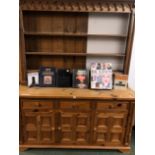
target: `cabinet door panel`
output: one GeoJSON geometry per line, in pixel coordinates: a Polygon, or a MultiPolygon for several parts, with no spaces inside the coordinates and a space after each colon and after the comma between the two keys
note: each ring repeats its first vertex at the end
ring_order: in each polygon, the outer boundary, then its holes
{"type": "Polygon", "coordinates": [[[26,144],[47,144],[54,143],[55,141],[55,137],[54,139],[55,133],[55,127],[54,118],[54,114],[50,112],[43,113],[39,112],[23,112],[23,118],[24,124],[23,124],[24,142],[26,144]]]}
{"type": "Polygon", "coordinates": [[[88,144],[90,141],[90,114],[88,113],[74,113],[67,111],[63,112],[61,112],[60,117],[61,123],[60,127],[58,127],[60,131],[61,135],[60,140],[61,143],[66,144],[80,144],[78,145],[84,144],[88,144]]]}
{"type": "Polygon", "coordinates": [[[44,114],[40,114],[40,124],[39,122],[40,126],[40,143],[47,144],[54,143],[55,141],[55,126],[54,113],[42,113],[44,114]]]}
{"type": "Polygon", "coordinates": [[[23,116],[23,131],[24,139],[24,143],[29,144],[38,144],[39,141],[38,136],[38,116],[36,114],[32,113],[24,113],[23,116]]]}
{"type": "Polygon", "coordinates": [[[126,123],[127,116],[126,118],[126,113],[110,112],[99,112],[101,113],[96,113],[95,119],[94,130],[93,142],[100,145],[107,145],[111,146],[116,145],[122,145],[124,141],[124,135],[126,123]]]}
{"type": "Polygon", "coordinates": [[[73,113],[69,112],[61,112],[60,115],[60,124],[58,128],[60,135],[60,140],[59,138],[60,143],[65,144],[71,144],[75,143],[72,141],[74,141],[74,137],[73,132],[74,134],[74,128],[75,118],[73,113]]]}
{"type": "Polygon", "coordinates": [[[125,113],[117,113],[115,114],[111,114],[111,116],[110,116],[112,120],[111,122],[112,122],[111,126],[110,127],[110,144],[115,145],[124,144],[124,137],[126,125],[127,118],[127,114],[125,113]]]}
{"type": "Polygon", "coordinates": [[[90,114],[88,113],[78,113],[74,116],[76,117],[75,134],[75,143],[78,144],[89,144],[90,142],[90,114]]]}

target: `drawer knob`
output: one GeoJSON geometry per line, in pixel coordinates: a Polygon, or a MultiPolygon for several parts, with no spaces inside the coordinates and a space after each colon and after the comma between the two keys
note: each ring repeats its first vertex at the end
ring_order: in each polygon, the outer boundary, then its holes
{"type": "Polygon", "coordinates": [[[121,104],[116,105],[119,107],[120,107],[123,105],[121,104]]]}
{"type": "Polygon", "coordinates": [[[61,130],[61,127],[58,127],[58,130],[61,130]]]}
{"type": "Polygon", "coordinates": [[[76,96],[73,96],[73,99],[76,99],[76,96]]]}
{"type": "Polygon", "coordinates": [[[34,109],[33,112],[38,112],[38,109],[34,109]]]}
{"type": "Polygon", "coordinates": [[[114,107],[111,105],[110,104],[109,109],[112,109],[114,107]]]}

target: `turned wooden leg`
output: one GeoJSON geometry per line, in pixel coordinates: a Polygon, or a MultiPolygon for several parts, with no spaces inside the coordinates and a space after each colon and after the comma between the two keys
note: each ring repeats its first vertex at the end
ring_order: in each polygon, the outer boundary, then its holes
{"type": "Polygon", "coordinates": [[[130,149],[120,149],[118,150],[122,153],[130,153],[130,149]]]}
{"type": "Polygon", "coordinates": [[[28,148],[24,147],[19,147],[19,151],[22,152],[26,151],[28,148]]]}

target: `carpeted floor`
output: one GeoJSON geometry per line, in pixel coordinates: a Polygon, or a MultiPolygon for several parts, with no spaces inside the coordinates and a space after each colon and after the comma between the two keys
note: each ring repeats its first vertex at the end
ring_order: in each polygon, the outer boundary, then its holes
{"type": "Polygon", "coordinates": [[[28,149],[28,150],[24,152],[20,152],[19,155],[135,155],[135,132],[133,129],[132,136],[132,149],[130,153],[120,153],[119,151],[115,150],[85,150],[83,149],[84,150],[70,149],[28,149]]]}

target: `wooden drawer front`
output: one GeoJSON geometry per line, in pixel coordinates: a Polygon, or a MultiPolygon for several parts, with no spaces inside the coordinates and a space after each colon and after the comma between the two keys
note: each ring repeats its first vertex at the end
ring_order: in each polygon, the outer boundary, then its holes
{"type": "Polygon", "coordinates": [[[60,99],[59,104],[59,108],[65,110],[73,110],[74,108],[74,104],[73,100],[67,100],[61,101],[60,99]]]}
{"type": "Polygon", "coordinates": [[[59,101],[59,108],[65,110],[90,110],[91,109],[90,106],[90,102],[88,101],[74,100],[68,100],[64,101],[59,101]]]}
{"type": "Polygon", "coordinates": [[[78,100],[73,102],[76,102],[74,103],[76,108],[76,110],[91,110],[90,103],[90,101],[82,101],[78,100]]]}
{"type": "Polygon", "coordinates": [[[39,109],[37,108],[44,109],[49,109],[53,108],[53,102],[52,101],[48,101],[44,100],[45,101],[35,100],[24,100],[22,103],[22,108],[25,109],[39,109]]]}
{"type": "Polygon", "coordinates": [[[118,102],[120,101],[116,102],[108,102],[98,101],[96,104],[96,109],[99,110],[127,110],[128,108],[128,102],[118,102]]]}

